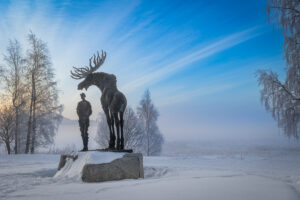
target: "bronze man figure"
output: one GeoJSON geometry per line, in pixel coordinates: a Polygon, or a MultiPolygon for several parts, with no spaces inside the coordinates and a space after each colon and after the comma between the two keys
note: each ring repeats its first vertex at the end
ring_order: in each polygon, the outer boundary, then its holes
{"type": "Polygon", "coordinates": [[[77,114],[79,118],[79,124],[82,138],[83,142],[83,147],[82,151],[88,151],[88,133],[89,121],[89,117],[92,113],[91,104],[86,100],[85,99],[86,95],[83,93],[80,94],[82,101],[79,102],[77,106],[77,114]]]}

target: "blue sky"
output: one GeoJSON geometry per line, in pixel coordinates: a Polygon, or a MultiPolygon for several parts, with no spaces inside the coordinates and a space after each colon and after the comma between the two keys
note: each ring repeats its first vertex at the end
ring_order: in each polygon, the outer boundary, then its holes
{"type": "MultiPolygon", "coordinates": [[[[51,54],[53,66],[56,71],[61,101],[64,105],[63,115],[72,119],[76,119],[75,107],[79,99],[80,91],[75,90],[79,81],[71,79],[69,75],[72,66],[83,66],[88,64],[88,58],[98,50],[104,49],[107,53],[106,61],[99,71],[113,73],[117,76],[119,89],[124,92],[128,99],[128,104],[135,109],[144,91],[149,87],[154,103],[160,111],[159,125],[167,139],[193,138],[200,139],[205,137],[232,138],[237,137],[246,138],[263,138],[272,137],[280,133],[270,115],[266,113],[259,100],[259,89],[254,73],[258,69],[272,69],[283,76],[284,64],[282,48],[283,41],[282,36],[278,30],[273,30],[272,24],[268,24],[264,0],[248,1],[233,0],[195,1],[84,1],[23,1],[0,1],[0,52],[4,52],[9,39],[19,39],[26,49],[26,36],[30,30],[47,43],[51,54]]],[[[86,92],[87,99],[91,101],[94,111],[93,118],[97,118],[97,114],[101,109],[99,98],[101,93],[96,87],[92,87],[86,92]]]]}

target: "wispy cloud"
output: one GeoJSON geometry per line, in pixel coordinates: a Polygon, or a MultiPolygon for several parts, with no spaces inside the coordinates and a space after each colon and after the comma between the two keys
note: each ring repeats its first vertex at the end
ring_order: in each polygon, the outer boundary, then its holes
{"type": "Polygon", "coordinates": [[[252,28],[248,29],[229,35],[222,39],[218,40],[187,55],[179,59],[174,61],[159,69],[146,74],[137,79],[130,82],[125,85],[122,89],[128,92],[134,91],[136,89],[150,83],[152,84],[169,77],[176,72],[182,69],[187,67],[191,64],[202,59],[212,56],[220,52],[225,50],[256,37],[261,34],[261,33],[257,27],[252,28]]]}
{"type": "Polygon", "coordinates": [[[219,92],[226,91],[240,86],[250,81],[247,80],[245,81],[244,81],[233,83],[220,84],[216,85],[206,86],[198,87],[197,89],[193,90],[186,90],[188,91],[180,92],[178,95],[178,91],[175,95],[164,96],[166,97],[161,98],[157,105],[159,106],[174,105],[172,104],[182,103],[188,101],[188,100],[197,98],[202,96],[206,96],[215,94],[219,92]]]}
{"type": "MultiPolygon", "coordinates": [[[[158,100],[157,105],[162,107],[177,104],[177,105],[188,102],[194,101],[202,97],[221,96],[233,89],[241,88],[241,91],[245,91],[245,86],[249,91],[249,89],[257,87],[257,83],[254,74],[256,70],[265,66],[272,66],[279,65],[281,58],[276,57],[264,58],[260,60],[250,60],[232,61],[222,62],[222,64],[209,64],[205,65],[204,68],[208,67],[220,69],[222,73],[217,72],[208,76],[204,75],[199,77],[198,85],[194,85],[190,84],[194,81],[187,83],[187,79],[181,80],[187,84],[185,85],[167,85],[162,88],[158,87],[156,91],[155,97],[159,97],[159,102],[158,100]],[[224,67],[228,70],[223,71],[224,67]]],[[[237,93],[231,93],[230,98],[236,98],[240,95],[237,93]]]]}

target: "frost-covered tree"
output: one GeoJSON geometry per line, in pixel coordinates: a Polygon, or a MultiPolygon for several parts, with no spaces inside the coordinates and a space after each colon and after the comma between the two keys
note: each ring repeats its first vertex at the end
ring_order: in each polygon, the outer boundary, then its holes
{"type": "MultiPolygon", "coordinates": [[[[14,117],[15,119],[14,113],[14,109],[11,105],[7,105],[3,104],[0,109],[0,141],[4,143],[6,147],[8,155],[9,154],[11,153],[11,143],[13,142],[14,138],[14,117]]],[[[1,99],[2,101],[4,100],[2,99],[1,99]]]]}
{"type": "Polygon", "coordinates": [[[26,63],[26,75],[28,90],[29,105],[28,122],[25,153],[29,152],[34,153],[35,147],[41,144],[47,144],[51,143],[57,128],[58,124],[60,107],[58,104],[58,92],[56,86],[56,82],[54,79],[54,74],[48,49],[46,44],[40,39],[36,37],[36,35],[31,32],[28,36],[29,48],[27,52],[26,63]]]}
{"type": "Polygon", "coordinates": [[[97,121],[97,135],[96,133],[95,141],[99,144],[100,148],[107,148],[109,144],[109,128],[106,121],[106,117],[104,113],[102,112],[100,112],[97,121]]]}
{"type": "Polygon", "coordinates": [[[5,62],[3,74],[4,84],[4,89],[6,92],[6,94],[12,103],[14,115],[15,119],[14,118],[15,128],[14,127],[15,135],[15,144],[14,149],[16,155],[19,151],[19,146],[20,140],[19,135],[20,115],[21,107],[25,105],[24,94],[24,82],[23,78],[24,76],[23,72],[24,66],[24,60],[22,57],[21,48],[20,43],[16,40],[10,40],[5,54],[4,55],[4,60],[5,62]]]}
{"type": "Polygon", "coordinates": [[[286,69],[285,67],[286,75],[284,81],[279,80],[278,74],[270,70],[258,70],[258,83],[262,86],[261,93],[261,99],[267,111],[271,112],[274,119],[278,122],[278,126],[283,129],[285,134],[290,137],[292,136],[298,139],[300,131],[300,52],[300,0],[270,0],[267,9],[269,20],[278,24],[284,37],[284,49],[286,64],[286,69]]]}
{"type": "Polygon", "coordinates": [[[147,156],[152,155],[157,155],[161,152],[164,139],[158,128],[157,123],[157,121],[159,114],[153,103],[151,99],[149,90],[146,90],[140,102],[140,104],[137,109],[137,113],[140,120],[142,121],[144,130],[146,137],[146,144],[145,142],[146,150],[146,154],[147,156]]]}
{"type": "MultiPolygon", "coordinates": [[[[131,107],[127,107],[124,114],[124,129],[123,127],[124,135],[124,145],[125,149],[133,149],[134,152],[140,152],[143,150],[144,138],[144,134],[142,124],[140,120],[137,117],[134,111],[131,107]]],[[[105,148],[108,147],[109,141],[109,130],[108,126],[106,122],[106,118],[105,114],[101,112],[99,115],[98,121],[97,134],[95,138],[96,142],[100,145],[101,148],[105,148]]]]}
{"type": "Polygon", "coordinates": [[[134,111],[131,107],[127,107],[124,114],[124,144],[125,148],[129,149],[133,149],[136,152],[143,152],[144,146],[145,134],[143,128],[143,126],[141,120],[139,120],[134,111]]]}

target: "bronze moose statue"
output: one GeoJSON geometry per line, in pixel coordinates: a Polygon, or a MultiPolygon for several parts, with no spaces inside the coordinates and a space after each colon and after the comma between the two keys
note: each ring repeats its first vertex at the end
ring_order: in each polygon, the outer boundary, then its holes
{"type": "Polygon", "coordinates": [[[97,86],[101,91],[102,95],[100,99],[102,106],[103,110],[105,113],[110,133],[110,138],[109,145],[108,149],[113,149],[124,150],[124,142],[123,129],[124,121],[123,117],[125,109],[127,105],[127,101],[125,95],[117,89],[116,79],[115,75],[102,72],[95,72],[104,62],[106,58],[106,52],[102,50],[101,58],[98,51],[96,55],[94,54],[89,60],[89,67],[85,66],[80,68],[74,67],[74,71],[71,71],[71,77],[78,80],[81,79],[85,79],[78,84],[78,90],[87,89],[92,85],[97,86]],[[117,139],[117,143],[115,148],[115,141],[116,139],[114,126],[116,127],[117,139]]]}

